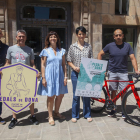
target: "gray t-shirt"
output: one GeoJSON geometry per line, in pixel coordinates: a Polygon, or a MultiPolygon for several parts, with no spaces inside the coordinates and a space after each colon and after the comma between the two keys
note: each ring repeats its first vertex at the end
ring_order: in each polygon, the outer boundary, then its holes
{"type": "Polygon", "coordinates": [[[23,63],[27,65],[31,66],[30,62],[32,61],[30,60],[34,60],[34,53],[33,49],[29,48],[31,47],[26,46],[22,47],[15,45],[8,48],[8,49],[6,58],[10,60],[11,61],[11,65],[12,64],[19,62],[23,63]]]}

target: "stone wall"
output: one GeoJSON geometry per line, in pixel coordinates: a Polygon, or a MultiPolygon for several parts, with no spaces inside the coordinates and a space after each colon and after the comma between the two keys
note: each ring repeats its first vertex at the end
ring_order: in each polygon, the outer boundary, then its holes
{"type": "Polygon", "coordinates": [[[1,40],[3,41],[1,42],[8,44],[8,33],[7,26],[8,28],[7,23],[8,23],[7,14],[6,1],[4,0],[0,0],[0,29],[2,29],[3,35],[4,35],[1,40]]]}
{"type": "Polygon", "coordinates": [[[17,26],[16,11],[16,0],[7,0],[7,4],[8,14],[8,24],[9,38],[9,45],[12,46],[14,44],[16,44],[16,36],[17,26]]]}
{"type": "Polygon", "coordinates": [[[104,11],[108,10],[108,8],[105,4],[104,6],[102,0],[91,0],[91,2],[89,8],[90,12],[90,16],[89,20],[91,32],[90,33],[91,38],[90,43],[91,45],[92,43],[93,49],[93,54],[94,58],[97,58],[97,56],[99,52],[102,48],[102,21],[101,17],[102,11],[103,9],[104,11]]]}
{"type": "Polygon", "coordinates": [[[115,15],[115,0],[103,0],[102,7],[102,24],[109,25],[119,25],[117,24],[122,25],[139,25],[140,23],[140,0],[130,0],[129,3],[129,14],[127,15],[115,15]]]}
{"type": "Polygon", "coordinates": [[[75,32],[76,28],[80,26],[81,16],[81,0],[73,0],[72,3],[72,25],[74,26],[71,27],[73,32],[72,35],[72,43],[75,43],[77,40],[76,33],[75,32]]]}

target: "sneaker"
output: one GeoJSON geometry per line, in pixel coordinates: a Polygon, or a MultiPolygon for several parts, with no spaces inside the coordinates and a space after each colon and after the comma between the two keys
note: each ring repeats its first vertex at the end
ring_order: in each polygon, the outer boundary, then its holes
{"type": "Polygon", "coordinates": [[[108,115],[108,117],[113,117],[111,116],[115,115],[116,111],[115,110],[111,110],[111,111],[108,115]]]}
{"type": "Polygon", "coordinates": [[[122,114],[122,118],[125,119],[126,118],[123,112],[122,114]]]}
{"type": "Polygon", "coordinates": [[[12,119],[8,127],[10,128],[8,129],[10,129],[14,128],[17,123],[17,119],[13,118],[12,119]]]}
{"type": "Polygon", "coordinates": [[[6,120],[5,122],[0,116],[0,124],[4,125],[5,123],[6,125],[6,120]]]}
{"type": "Polygon", "coordinates": [[[30,115],[30,120],[34,125],[38,125],[39,123],[35,116],[35,115],[31,116],[30,115]]]}

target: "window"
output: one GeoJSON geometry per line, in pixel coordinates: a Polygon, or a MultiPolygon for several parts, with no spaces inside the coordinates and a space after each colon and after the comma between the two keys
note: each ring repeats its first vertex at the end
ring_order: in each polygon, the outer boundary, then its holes
{"type": "MultiPolygon", "coordinates": [[[[135,48],[136,42],[135,44],[136,40],[135,41],[136,37],[136,28],[130,27],[123,27],[119,29],[122,29],[124,34],[124,40],[122,41],[129,43],[135,52],[135,48]]],[[[103,36],[102,34],[103,42],[102,47],[104,48],[107,44],[112,42],[114,41],[113,36],[113,32],[116,31],[114,30],[119,28],[119,26],[117,28],[112,26],[113,27],[110,27],[106,26],[108,27],[103,27],[103,36]]],[[[133,72],[133,69],[132,64],[130,58],[128,58],[128,72],[133,72]]],[[[109,60],[109,55],[107,54],[106,53],[103,57],[104,60],[109,60]]]]}
{"type": "Polygon", "coordinates": [[[129,5],[129,0],[115,0],[115,14],[118,15],[128,15],[129,5]]]}
{"type": "Polygon", "coordinates": [[[38,19],[52,19],[65,20],[65,10],[62,8],[47,7],[35,6],[25,6],[23,9],[23,18],[27,18],[38,19]]]}

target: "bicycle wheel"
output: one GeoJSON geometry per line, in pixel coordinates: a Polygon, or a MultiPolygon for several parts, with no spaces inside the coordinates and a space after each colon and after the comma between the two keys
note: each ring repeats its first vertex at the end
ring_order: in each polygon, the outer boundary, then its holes
{"type": "MultiPolygon", "coordinates": [[[[137,102],[132,91],[133,90],[131,90],[127,92],[123,98],[122,103],[122,108],[123,112],[126,117],[131,123],[135,125],[139,125],[140,127],[140,109],[138,105],[137,106],[137,102]]],[[[139,97],[140,97],[140,88],[135,88],[137,92],[139,97]]]]}
{"type": "MultiPolygon", "coordinates": [[[[90,102],[91,110],[93,113],[97,113],[102,111],[105,107],[105,103],[100,102],[95,100],[92,98],[90,98],[90,102]]],[[[107,96],[107,93],[104,87],[102,89],[101,98],[106,100],[107,96]]]]}

